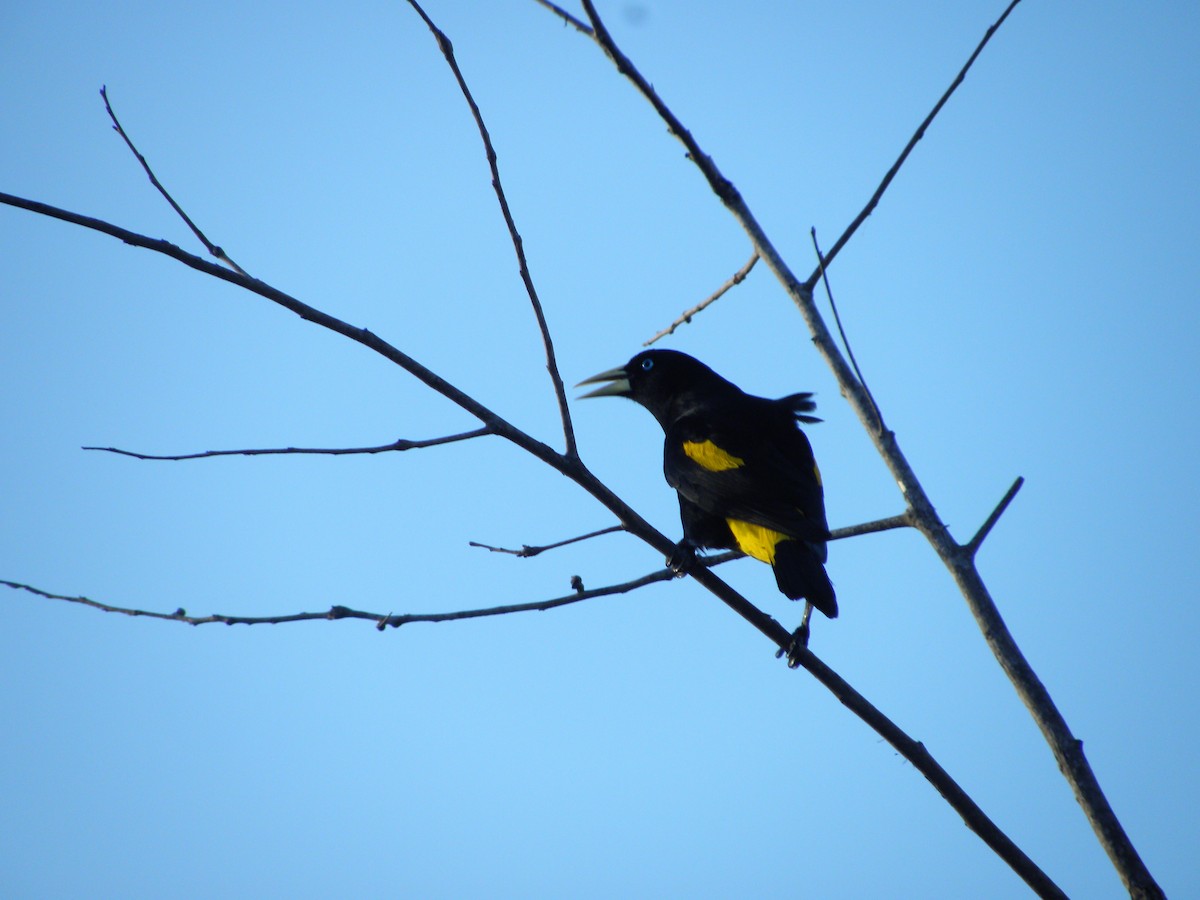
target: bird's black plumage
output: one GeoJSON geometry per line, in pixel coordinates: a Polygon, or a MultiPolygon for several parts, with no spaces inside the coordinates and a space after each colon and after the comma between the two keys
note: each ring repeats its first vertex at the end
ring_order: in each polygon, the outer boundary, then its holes
{"type": "Polygon", "coordinates": [[[583,396],[625,396],[638,402],[653,414],[665,432],[664,475],[678,493],[684,536],[672,558],[673,565],[684,567],[697,547],[738,549],[773,566],[779,590],[792,599],[804,599],[831,619],[837,615],[836,595],[824,569],[829,535],[820,476],[809,441],[796,423],[821,421],[807,414],[816,408],[809,393],[800,393],[774,400],[747,394],[694,358],[676,351],[652,350],[638,354],[624,366],[587,379],[583,384],[605,381],[610,383],[583,396]]]}

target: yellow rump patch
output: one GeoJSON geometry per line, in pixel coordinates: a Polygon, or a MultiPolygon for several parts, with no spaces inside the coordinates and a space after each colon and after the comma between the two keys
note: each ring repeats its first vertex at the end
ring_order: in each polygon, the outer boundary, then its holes
{"type": "Polygon", "coordinates": [[[761,561],[774,565],[777,544],[783,540],[788,539],[786,535],[763,526],[732,518],[728,518],[727,522],[741,551],[761,561]]]}
{"type": "Polygon", "coordinates": [[[710,471],[722,471],[738,468],[745,464],[743,459],[734,456],[718,446],[710,440],[699,442],[685,441],[682,445],[684,451],[687,456],[702,467],[710,471]]]}
{"type": "Polygon", "coordinates": [[[818,486],[822,485],[822,477],[819,469],[817,465],[814,460],[813,470],[818,486]]]}

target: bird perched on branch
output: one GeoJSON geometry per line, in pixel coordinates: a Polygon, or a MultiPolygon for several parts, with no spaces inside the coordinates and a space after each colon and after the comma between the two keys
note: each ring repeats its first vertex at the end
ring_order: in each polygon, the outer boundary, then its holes
{"type": "Polygon", "coordinates": [[[667,481],[678,493],[684,536],[667,562],[680,575],[694,564],[698,548],[732,548],[772,565],[779,590],[789,598],[808,601],[792,647],[806,643],[810,613],[814,607],[831,619],[838,614],[835,592],[824,569],[829,534],[824,505],[822,481],[808,440],[797,424],[822,421],[808,414],[816,408],[811,393],[798,393],[774,400],[747,394],[696,359],[677,351],[649,350],[634,356],[627,364],[584,380],[580,385],[608,382],[580,397],[623,396],[635,401],[650,411],[665,431],[664,472],[667,481]]]}

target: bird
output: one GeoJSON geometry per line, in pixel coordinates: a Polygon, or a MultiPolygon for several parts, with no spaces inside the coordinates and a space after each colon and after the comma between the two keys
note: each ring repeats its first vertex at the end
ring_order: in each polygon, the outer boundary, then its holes
{"type": "Polygon", "coordinates": [[[695,564],[698,549],[734,549],[772,566],[779,590],[790,599],[807,601],[804,615],[788,649],[789,663],[795,664],[797,647],[807,646],[809,621],[813,607],[832,620],[838,613],[836,594],[825,569],[829,536],[821,477],[809,440],[797,423],[818,423],[811,392],[795,393],[775,400],[748,394],[698,360],[682,352],[657,349],[640,352],[627,363],[583,380],[576,387],[605,382],[578,399],[613,396],[629,398],[649,410],[664,430],[664,476],[677,493],[684,536],[666,562],[678,576],[695,564]]]}

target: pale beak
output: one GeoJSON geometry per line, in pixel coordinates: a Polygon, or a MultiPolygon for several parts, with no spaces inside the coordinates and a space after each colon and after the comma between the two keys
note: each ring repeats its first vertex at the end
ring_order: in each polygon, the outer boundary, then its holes
{"type": "Polygon", "coordinates": [[[624,367],[617,367],[590,377],[578,383],[575,387],[602,382],[612,382],[582,395],[578,399],[607,396],[616,396],[629,397],[632,392],[631,386],[626,371],[624,367]]]}

